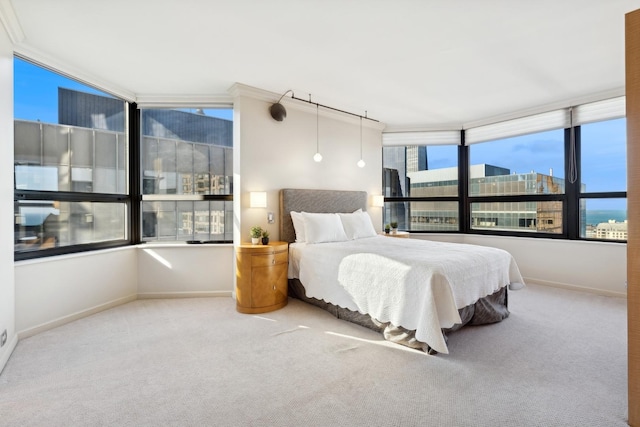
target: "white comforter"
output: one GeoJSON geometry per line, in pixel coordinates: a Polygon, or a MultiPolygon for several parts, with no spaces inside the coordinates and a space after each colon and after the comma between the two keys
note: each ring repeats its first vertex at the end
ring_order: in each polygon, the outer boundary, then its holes
{"type": "Polygon", "coordinates": [[[338,306],[369,315],[382,322],[387,322],[415,331],[416,339],[426,343],[440,353],[449,353],[441,329],[448,328],[461,321],[458,310],[512,283],[522,285],[524,281],[512,256],[504,250],[474,245],[445,243],[414,239],[403,239],[378,236],[343,242],[314,244],[295,243],[290,245],[289,278],[298,278],[305,287],[306,296],[326,301],[338,306]]]}

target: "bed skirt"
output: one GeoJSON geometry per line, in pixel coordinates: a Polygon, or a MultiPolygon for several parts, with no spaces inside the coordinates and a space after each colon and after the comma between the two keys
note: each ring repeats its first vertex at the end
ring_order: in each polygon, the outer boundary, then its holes
{"type": "MultiPolygon", "coordinates": [[[[357,324],[382,333],[385,339],[392,342],[423,351],[429,354],[438,353],[427,344],[416,339],[414,331],[406,329],[401,326],[396,326],[388,322],[381,322],[368,315],[337,306],[315,298],[306,297],[304,287],[298,279],[289,279],[289,296],[302,300],[329,312],[337,318],[357,324]]],[[[492,294],[483,298],[471,305],[461,308],[459,312],[462,322],[442,331],[445,341],[447,340],[447,334],[455,331],[466,325],[481,325],[499,322],[509,316],[508,305],[508,292],[506,286],[492,294]]]]}

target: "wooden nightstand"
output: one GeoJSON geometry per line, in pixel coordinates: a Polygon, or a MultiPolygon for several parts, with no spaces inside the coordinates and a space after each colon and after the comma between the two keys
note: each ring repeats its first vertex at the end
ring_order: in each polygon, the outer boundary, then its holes
{"type": "Polygon", "coordinates": [[[236,310],[242,313],[263,313],[279,309],[285,306],[288,301],[287,289],[288,285],[288,243],[276,241],[265,245],[242,244],[236,247],[236,310]]]}

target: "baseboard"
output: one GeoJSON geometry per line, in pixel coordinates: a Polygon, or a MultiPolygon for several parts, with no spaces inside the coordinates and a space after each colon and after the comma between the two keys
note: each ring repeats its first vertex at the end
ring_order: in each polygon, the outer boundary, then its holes
{"type": "Polygon", "coordinates": [[[8,348],[4,349],[0,357],[0,372],[1,374],[3,370],[8,361],[18,342],[18,336],[14,334],[13,338],[7,344],[6,342],[7,347],[8,348]]]}
{"type": "Polygon", "coordinates": [[[179,298],[210,297],[229,297],[232,295],[231,291],[203,291],[201,292],[158,292],[134,294],[121,298],[112,301],[53,320],[18,332],[16,340],[23,339],[68,323],[97,313],[139,299],[179,298]]]}
{"type": "Polygon", "coordinates": [[[136,300],[137,298],[136,294],[133,294],[126,297],[119,298],[100,305],[65,316],[59,318],[22,331],[18,331],[18,339],[23,339],[68,323],[117,306],[136,300]]]}
{"type": "Polygon", "coordinates": [[[138,293],[137,295],[138,299],[149,299],[172,298],[188,298],[211,297],[228,297],[232,296],[232,291],[194,291],[192,292],[158,292],[138,293]]]}
{"type": "Polygon", "coordinates": [[[586,292],[600,295],[607,296],[626,298],[627,296],[626,292],[618,292],[580,286],[556,282],[524,277],[525,283],[529,283],[552,287],[560,288],[565,289],[576,291],[586,292]]]}

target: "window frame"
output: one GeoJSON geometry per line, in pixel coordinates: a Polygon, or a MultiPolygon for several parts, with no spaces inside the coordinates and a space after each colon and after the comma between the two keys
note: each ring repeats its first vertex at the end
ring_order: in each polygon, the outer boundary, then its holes
{"type": "MultiPolygon", "coordinates": [[[[410,140],[416,136],[412,133],[409,133],[409,141],[415,142],[413,144],[399,147],[420,146],[445,145],[450,146],[455,144],[457,150],[458,196],[408,196],[402,197],[396,196],[390,197],[384,196],[383,218],[386,211],[386,203],[398,203],[429,202],[454,202],[458,204],[458,230],[407,230],[403,229],[402,231],[408,231],[412,233],[439,233],[458,234],[463,232],[463,215],[465,211],[462,206],[462,201],[460,197],[462,186],[466,192],[467,184],[460,178],[468,172],[459,166],[464,162],[465,151],[461,149],[464,143],[464,131],[460,131],[460,141],[456,141],[450,138],[446,138],[448,143],[438,143],[434,144],[424,143],[423,139],[418,137],[418,140],[410,140]]],[[[438,141],[442,138],[442,134],[451,134],[450,130],[443,132],[435,132],[434,141],[438,141]]],[[[384,195],[386,189],[384,179],[384,158],[383,160],[382,194],[384,195]]],[[[383,221],[389,222],[385,217],[383,221]]],[[[382,149],[384,151],[384,144],[382,149]]]]}
{"type": "MultiPolygon", "coordinates": [[[[143,231],[143,204],[146,202],[160,202],[165,201],[174,202],[185,201],[189,202],[208,201],[218,201],[227,202],[233,202],[233,186],[228,194],[144,194],[143,183],[143,171],[142,145],[143,141],[142,128],[142,114],[143,110],[165,110],[191,108],[207,108],[201,104],[194,105],[182,104],[179,106],[169,107],[165,105],[158,107],[147,105],[141,107],[137,105],[135,114],[137,118],[136,139],[137,137],[136,145],[138,158],[136,163],[137,169],[135,172],[138,180],[135,184],[137,192],[137,217],[133,219],[136,221],[138,243],[150,244],[175,242],[179,243],[194,242],[190,240],[166,240],[158,238],[154,240],[144,240],[143,231]]],[[[233,243],[233,237],[230,239],[225,239],[213,241],[205,241],[209,244],[224,244],[233,243]]],[[[219,104],[211,108],[221,109],[223,106],[219,104]]],[[[231,110],[234,106],[230,104],[226,108],[231,110]]]]}
{"type": "MultiPolygon", "coordinates": [[[[580,236],[580,204],[582,199],[627,199],[627,191],[617,191],[581,192],[581,124],[576,124],[564,128],[564,172],[565,190],[563,194],[545,194],[482,196],[469,196],[470,159],[469,146],[465,143],[466,131],[461,129],[461,143],[458,148],[458,196],[420,197],[384,197],[384,203],[390,202],[441,201],[457,201],[459,206],[459,230],[406,230],[411,233],[420,234],[463,234],[536,238],[575,240],[599,242],[620,243],[626,244],[626,240],[599,239],[580,236]],[[493,202],[562,202],[562,233],[553,233],[538,231],[534,233],[530,232],[483,229],[473,229],[471,223],[472,204],[477,203],[489,203],[493,202]],[[569,178],[571,168],[575,166],[576,179],[573,183],[569,178]],[[571,161],[576,161],[572,166],[571,161]]],[[[612,120],[616,117],[606,117],[599,121],[612,120]]]]}
{"type": "MultiPolygon", "coordinates": [[[[490,235],[537,238],[564,239],[569,238],[567,223],[569,192],[566,177],[568,169],[568,138],[571,130],[564,128],[564,143],[565,183],[565,192],[562,194],[533,194],[484,196],[469,196],[468,187],[465,193],[466,199],[464,206],[467,217],[465,222],[466,228],[465,234],[490,235]],[[471,227],[472,205],[475,203],[489,203],[496,202],[500,203],[529,202],[559,202],[563,205],[562,212],[563,216],[562,233],[534,232],[480,229],[475,229],[471,227]]],[[[466,163],[464,164],[467,171],[467,176],[465,182],[469,185],[468,173],[470,167],[469,158],[470,160],[469,145],[464,145],[462,150],[466,151],[466,163]]]]}
{"type": "MultiPolygon", "coordinates": [[[[135,136],[131,131],[136,124],[135,118],[131,113],[132,107],[136,105],[121,97],[49,67],[21,55],[14,55],[14,60],[19,59],[47,71],[78,82],[89,87],[108,93],[118,100],[123,102],[126,147],[128,155],[127,162],[127,183],[128,187],[126,193],[99,193],[72,191],[58,191],[28,190],[15,188],[17,184],[14,178],[14,204],[24,201],[63,202],[117,203],[124,204],[125,212],[125,225],[124,230],[125,238],[97,242],[83,243],[54,247],[40,248],[33,250],[14,250],[14,261],[28,260],[60,255],[120,247],[130,245],[136,242],[133,225],[134,225],[132,208],[135,204],[131,202],[135,196],[133,189],[132,182],[135,176],[132,169],[135,164],[132,160],[136,154],[134,142],[135,136]]],[[[14,156],[14,174],[16,162],[14,156]]],[[[15,144],[15,134],[12,143],[15,144]]],[[[14,115],[14,124],[17,120],[14,115]]]]}
{"type": "MultiPolygon", "coordinates": [[[[117,203],[124,204],[125,211],[125,238],[121,239],[28,250],[14,250],[14,261],[18,261],[42,258],[53,256],[77,253],[136,245],[142,243],[154,245],[154,241],[147,242],[142,240],[142,204],[150,199],[149,195],[144,196],[142,186],[141,127],[142,123],[141,109],[138,104],[109,91],[21,55],[15,54],[13,58],[25,61],[46,71],[51,72],[93,88],[110,95],[124,103],[125,125],[125,138],[127,146],[127,193],[97,193],[66,191],[23,190],[17,189],[14,179],[14,204],[24,201],[61,202],[78,202],[117,203]]],[[[233,191],[229,194],[194,194],[192,198],[196,200],[233,202],[233,191]]],[[[222,105],[217,103],[210,108],[223,108],[233,109],[233,103],[222,105]]],[[[232,239],[206,243],[233,243],[232,239]]],[[[189,108],[190,106],[183,103],[179,108],[189,108]]],[[[197,107],[209,107],[198,102],[197,107]]],[[[156,108],[146,104],[145,108],[156,108]]],[[[14,124],[16,119],[14,115],[14,124]]]]}
{"type": "MultiPolygon", "coordinates": [[[[584,237],[580,237],[580,224],[579,220],[580,210],[580,201],[583,199],[611,199],[615,198],[620,199],[622,198],[627,199],[627,191],[614,191],[582,192],[580,189],[580,184],[582,180],[581,172],[582,168],[581,162],[582,146],[582,127],[579,125],[574,127],[575,149],[576,162],[577,162],[576,182],[572,186],[572,195],[570,207],[570,213],[579,219],[571,224],[572,228],[569,232],[569,239],[602,242],[624,243],[628,240],[601,239],[584,237]]],[[[602,121],[611,120],[610,118],[602,121]]]]}

